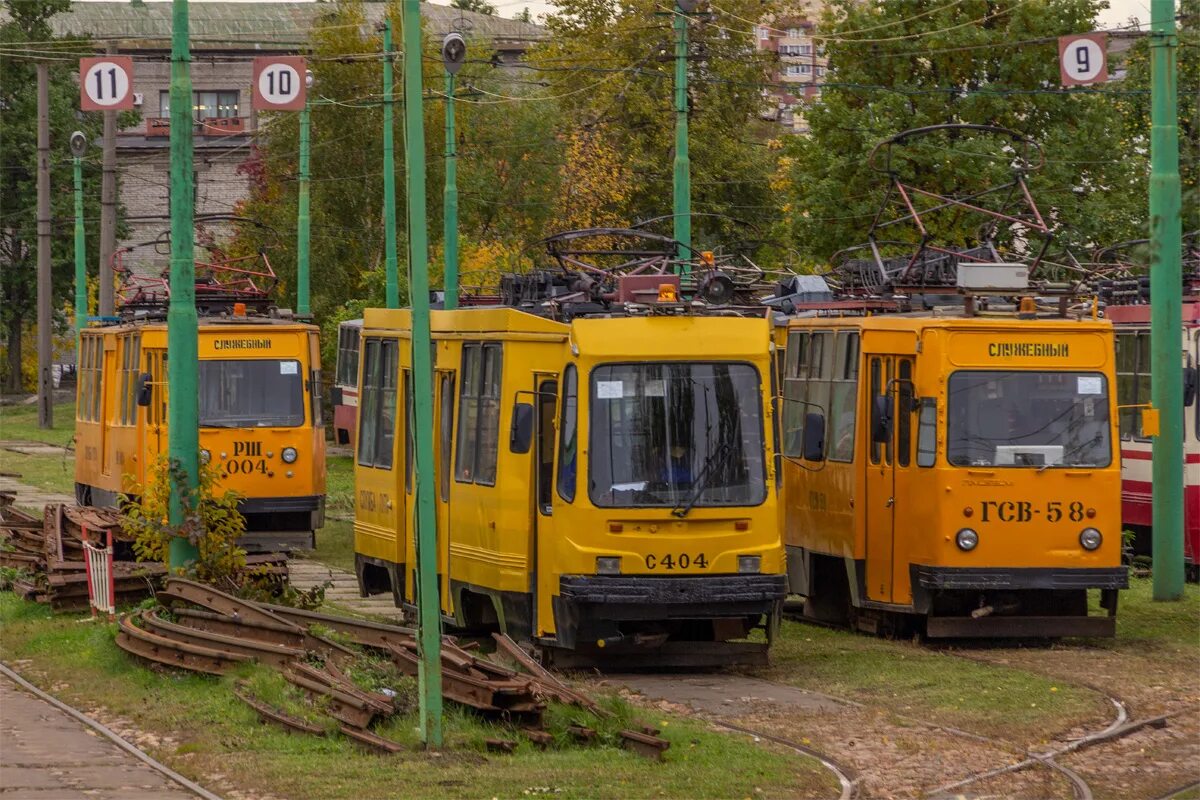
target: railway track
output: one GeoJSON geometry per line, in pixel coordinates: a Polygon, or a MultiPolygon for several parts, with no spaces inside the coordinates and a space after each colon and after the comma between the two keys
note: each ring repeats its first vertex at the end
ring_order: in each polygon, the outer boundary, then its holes
{"type": "MultiPolygon", "coordinates": [[[[982,781],[1032,768],[1041,767],[1052,771],[1064,778],[1071,787],[1075,800],[1093,800],[1094,795],[1089,784],[1078,772],[1058,762],[1057,758],[1103,742],[1112,740],[1144,728],[1164,725],[1167,717],[1157,717],[1130,724],[1127,703],[1114,695],[1096,686],[1075,681],[1079,685],[1103,696],[1115,709],[1114,717],[1103,729],[1088,733],[1062,746],[1041,752],[1033,752],[1015,742],[989,737],[918,718],[906,718],[923,725],[957,735],[965,735],[1000,746],[1013,752],[1025,754],[1025,758],[1013,764],[972,773],[960,780],[945,784],[926,792],[926,797],[939,797],[982,781]]],[[[843,630],[848,628],[808,617],[793,610],[785,610],[784,617],[790,620],[820,627],[843,630]]],[[[974,662],[994,666],[993,662],[948,648],[941,648],[940,652],[974,662]]],[[[837,698],[831,698],[843,702],[853,702],[837,698]]]]}

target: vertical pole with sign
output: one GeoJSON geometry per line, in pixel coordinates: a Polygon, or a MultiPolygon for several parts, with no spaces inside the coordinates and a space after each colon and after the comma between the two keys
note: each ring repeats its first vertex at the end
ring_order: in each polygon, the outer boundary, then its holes
{"type": "MultiPolygon", "coordinates": [[[[183,497],[196,498],[199,484],[198,395],[198,318],[195,304],[194,253],[193,102],[190,68],[189,18],[187,0],[173,0],[170,100],[170,296],[167,319],[168,335],[168,449],[172,487],[169,503],[169,523],[178,533],[185,523],[183,497]]],[[[198,557],[197,547],[185,536],[177,536],[170,542],[169,559],[172,570],[182,569],[198,557]]]]}
{"type": "Polygon", "coordinates": [[[441,614],[437,582],[437,524],[434,504],[433,435],[433,377],[427,242],[425,142],[423,121],[420,0],[404,0],[403,7],[406,188],[409,230],[409,269],[412,329],[411,337],[414,398],[416,533],[420,722],[422,739],[428,747],[440,747],[442,742],[442,705],[440,661],[441,614]]]}
{"type": "Polygon", "coordinates": [[[300,111],[300,130],[297,223],[297,299],[296,314],[301,317],[310,316],[309,229],[309,108],[307,100],[307,90],[311,77],[307,71],[305,58],[297,56],[255,57],[253,64],[252,106],[255,111],[300,111]]]}
{"type": "Polygon", "coordinates": [[[1175,9],[1172,0],[1151,0],[1151,171],[1149,191],[1150,235],[1152,404],[1160,411],[1161,433],[1154,438],[1152,452],[1152,487],[1153,599],[1159,601],[1180,599],[1184,586],[1183,442],[1182,317],[1181,230],[1181,194],[1177,106],[1175,9]]]}
{"type": "Polygon", "coordinates": [[[394,125],[393,92],[394,86],[392,40],[392,22],[388,17],[383,22],[383,144],[385,255],[386,275],[385,300],[387,308],[399,308],[398,264],[396,233],[395,166],[393,129],[394,125]]]}

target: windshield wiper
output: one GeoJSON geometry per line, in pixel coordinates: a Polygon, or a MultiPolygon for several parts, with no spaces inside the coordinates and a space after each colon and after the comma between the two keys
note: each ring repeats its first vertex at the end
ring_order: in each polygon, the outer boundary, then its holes
{"type": "Polygon", "coordinates": [[[715,472],[714,468],[719,461],[723,464],[725,458],[732,447],[731,442],[727,440],[714,451],[705,461],[704,465],[697,478],[691,494],[685,502],[674,507],[671,513],[675,516],[681,518],[685,517],[695,505],[703,493],[707,488],[710,477],[715,472]]]}

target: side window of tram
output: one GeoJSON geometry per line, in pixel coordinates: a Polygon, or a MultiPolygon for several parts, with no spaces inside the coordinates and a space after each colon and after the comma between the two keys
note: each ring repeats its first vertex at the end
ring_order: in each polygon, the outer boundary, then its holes
{"type": "Polygon", "coordinates": [[[849,331],[794,332],[789,340],[784,387],[784,445],[786,457],[802,458],[805,419],[808,413],[817,413],[825,418],[827,437],[826,455],[832,460],[849,461],[852,457],[855,424],[854,409],[858,367],[858,333],[849,331]]]}
{"type": "Polygon", "coordinates": [[[382,341],[377,338],[366,341],[363,369],[362,402],[360,410],[360,434],[358,446],[358,464],[365,466],[392,469],[394,432],[396,417],[397,391],[398,345],[397,341],[382,341]]]}
{"type": "Polygon", "coordinates": [[[560,411],[557,491],[560,497],[568,503],[573,502],[576,491],[577,459],[577,369],[572,363],[567,366],[563,374],[563,386],[562,403],[560,411]]]}
{"type": "Polygon", "coordinates": [[[1146,439],[1141,429],[1141,409],[1132,406],[1150,403],[1150,339],[1149,330],[1119,332],[1116,337],[1117,400],[1119,407],[1119,424],[1121,438],[1146,439]]]}
{"type": "Polygon", "coordinates": [[[135,333],[122,338],[122,354],[120,396],[120,423],[124,425],[136,425],[138,408],[137,397],[140,356],[140,334],[135,333]]]}
{"type": "Polygon", "coordinates": [[[458,482],[495,485],[500,425],[501,345],[492,343],[464,343],[462,356],[458,442],[455,463],[455,477],[458,482]]]}
{"type": "Polygon", "coordinates": [[[896,458],[898,466],[908,466],[910,462],[912,414],[914,409],[914,386],[912,380],[912,360],[902,358],[898,363],[898,386],[894,395],[896,406],[892,417],[896,422],[896,458]]]}
{"type": "Polygon", "coordinates": [[[77,416],[81,421],[100,422],[103,372],[103,338],[99,336],[90,336],[83,339],[79,377],[80,384],[77,416]]]}

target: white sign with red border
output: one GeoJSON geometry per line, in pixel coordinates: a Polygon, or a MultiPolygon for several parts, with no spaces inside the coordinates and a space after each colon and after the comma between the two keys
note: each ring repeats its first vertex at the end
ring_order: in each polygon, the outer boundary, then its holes
{"type": "Polygon", "coordinates": [[[80,59],[80,110],[89,111],[131,110],[135,107],[132,88],[133,82],[133,59],[128,56],[101,56],[80,59]]]}
{"type": "Polygon", "coordinates": [[[253,63],[252,108],[257,111],[295,111],[304,109],[306,99],[306,58],[295,56],[256,57],[253,63]]]}
{"type": "Polygon", "coordinates": [[[1107,60],[1107,33],[1090,33],[1059,37],[1060,75],[1061,85],[1068,87],[1104,82],[1108,81],[1107,60]]]}

